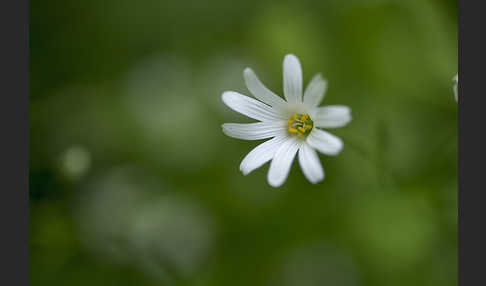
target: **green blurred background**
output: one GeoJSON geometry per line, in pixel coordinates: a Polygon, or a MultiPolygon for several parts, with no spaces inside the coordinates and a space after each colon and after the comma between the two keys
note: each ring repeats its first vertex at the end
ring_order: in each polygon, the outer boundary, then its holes
{"type": "Polygon", "coordinates": [[[442,0],[217,1],[31,0],[30,47],[30,275],[31,285],[343,285],[439,285],[457,285],[457,105],[453,98],[451,78],[457,73],[457,2],[442,0]],[[305,85],[319,71],[330,81],[324,104],[344,104],[352,107],[353,121],[346,127],[332,131],[345,141],[344,151],[336,157],[321,156],[327,179],[315,186],[306,181],[295,161],[285,186],[275,189],[266,183],[268,164],[245,177],[237,170],[241,160],[258,142],[228,138],[221,132],[221,123],[246,120],[222,104],[221,91],[235,90],[248,95],[241,72],[251,66],[270,89],[282,94],[282,60],[286,53],[295,53],[302,61],[305,85]]]}

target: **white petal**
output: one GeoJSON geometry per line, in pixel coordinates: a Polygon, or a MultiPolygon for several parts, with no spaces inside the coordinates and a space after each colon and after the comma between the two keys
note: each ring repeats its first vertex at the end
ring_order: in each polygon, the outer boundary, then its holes
{"type": "Polygon", "coordinates": [[[227,91],[222,94],[222,99],[225,104],[232,109],[242,114],[254,119],[262,121],[272,121],[286,118],[275,109],[261,102],[249,97],[233,91],[227,91]]]}
{"type": "Polygon", "coordinates": [[[259,140],[286,134],[287,125],[285,121],[277,121],[275,122],[267,122],[245,123],[226,123],[222,125],[223,132],[228,136],[240,139],[249,140],[259,140]]]}
{"type": "Polygon", "coordinates": [[[344,126],[350,122],[352,118],[351,115],[351,110],[348,106],[340,105],[330,105],[318,108],[317,107],[314,117],[312,118],[314,122],[315,126],[325,128],[336,128],[344,126]]]}
{"type": "Polygon", "coordinates": [[[281,143],[273,158],[267,175],[267,179],[270,185],[274,187],[281,186],[285,181],[287,177],[292,164],[292,162],[302,142],[296,138],[289,138],[281,143]]]}
{"type": "Polygon", "coordinates": [[[338,137],[328,132],[321,130],[317,128],[313,128],[313,129],[307,138],[306,142],[312,147],[316,149],[320,152],[327,155],[337,155],[343,149],[343,144],[342,140],[338,137]]]}
{"type": "Polygon", "coordinates": [[[284,94],[285,97],[289,103],[302,103],[302,72],[301,65],[297,57],[293,53],[285,56],[283,64],[283,72],[284,94]]]}
{"type": "Polygon", "coordinates": [[[243,173],[245,175],[260,167],[268,161],[272,159],[275,153],[282,142],[288,138],[282,136],[280,137],[276,137],[261,144],[256,147],[246,155],[240,165],[240,169],[243,173]]]}
{"type": "Polygon", "coordinates": [[[298,156],[300,165],[305,176],[310,182],[314,184],[324,179],[324,171],[320,162],[317,154],[315,150],[308,144],[305,143],[300,147],[298,156]]]}
{"type": "Polygon", "coordinates": [[[319,105],[324,97],[325,93],[327,89],[327,81],[323,78],[321,74],[316,74],[312,79],[308,85],[305,91],[304,96],[304,104],[308,106],[309,107],[315,107],[319,105]]]}
{"type": "Polygon", "coordinates": [[[271,91],[266,87],[264,85],[255,74],[252,69],[246,68],[244,71],[244,77],[246,85],[248,89],[254,96],[256,98],[269,105],[273,107],[277,107],[286,104],[286,102],[282,98],[271,91]]]}

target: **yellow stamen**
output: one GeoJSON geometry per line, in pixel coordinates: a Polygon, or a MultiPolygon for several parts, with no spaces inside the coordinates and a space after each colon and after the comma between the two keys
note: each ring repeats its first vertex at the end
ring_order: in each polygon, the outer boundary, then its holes
{"type": "Polygon", "coordinates": [[[308,135],[310,130],[312,130],[313,126],[313,122],[308,114],[299,114],[295,113],[297,114],[293,114],[289,117],[288,124],[288,132],[291,133],[295,134],[300,138],[308,135]]]}

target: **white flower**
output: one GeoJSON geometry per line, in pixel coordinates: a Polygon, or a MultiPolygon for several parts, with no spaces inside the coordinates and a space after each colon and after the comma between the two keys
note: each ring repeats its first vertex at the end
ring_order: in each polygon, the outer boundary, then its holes
{"type": "Polygon", "coordinates": [[[272,138],[254,148],[241,162],[240,170],[246,175],[271,160],[271,164],[267,176],[268,181],[271,186],[278,187],[284,183],[288,175],[294,157],[298,153],[299,162],[305,176],[311,183],[316,183],[324,179],[324,172],[317,154],[315,150],[327,155],[337,155],[343,149],[343,143],[341,139],[319,128],[337,128],[345,125],[351,121],[351,111],[349,107],[341,105],[333,105],[322,107],[318,107],[324,96],[327,86],[327,81],[319,74],[314,76],[303,94],[302,89],[302,71],[300,63],[296,56],[290,54],[284,57],[283,66],[283,83],[285,100],[266,88],[250,68],[244,69],[244,77],[247,87],[257,100],[233,91],[227,91],[222,94],[222,101],[232,109],[251,118],[260,121],[253,123],[226,123],[222,125],[223,132],[230,137],[247,140],[256,140],[272,138]]]}
{"type": "Polygon", "coordinates": [[[458,100],[458,74],[457,74],[453,77],[452,81],[453,79],[453,87],[454,97],[457,102],[458,100]]]}

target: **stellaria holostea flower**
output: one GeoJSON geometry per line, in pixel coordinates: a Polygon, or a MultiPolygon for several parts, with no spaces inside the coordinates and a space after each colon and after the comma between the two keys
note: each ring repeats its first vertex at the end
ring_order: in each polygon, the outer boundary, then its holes
{"type": "Polygon", "coordinates": [[[253,123],[226,123],[222,125],[223,131],[228,136],[240,139],[249,140],[271,139],[260,144],[247,154],[240,165],[240,170],[246,175],[271,160],[267,178],[270,185],[277,187],[284,183],[290,170],[294,158],[298,152],[298,160],[305,176],[311,183],[316,183],[324,179],[324,172],[317,154],[316,150],[327,155],[337,155],[343,148],[343,141],[334,135],[319,128],[337,128],[345,125],[351,121],[351,111],[349,107],[342,105],[318,106],[323,99],[327,86],[327,81],[319,74],[314,76],[303,93],[301,64],[295,55],[290,54],[285,56],[283,63],[283,92],[286,100],[277,95],[264,86],[253,71],[249,68],[244,69],[244,78],[247,87],[256,99],[251,98],[233,91],[225,91],[222,95],[223,102],[232,109],[251,118],[260,121],[253,123]]]}

